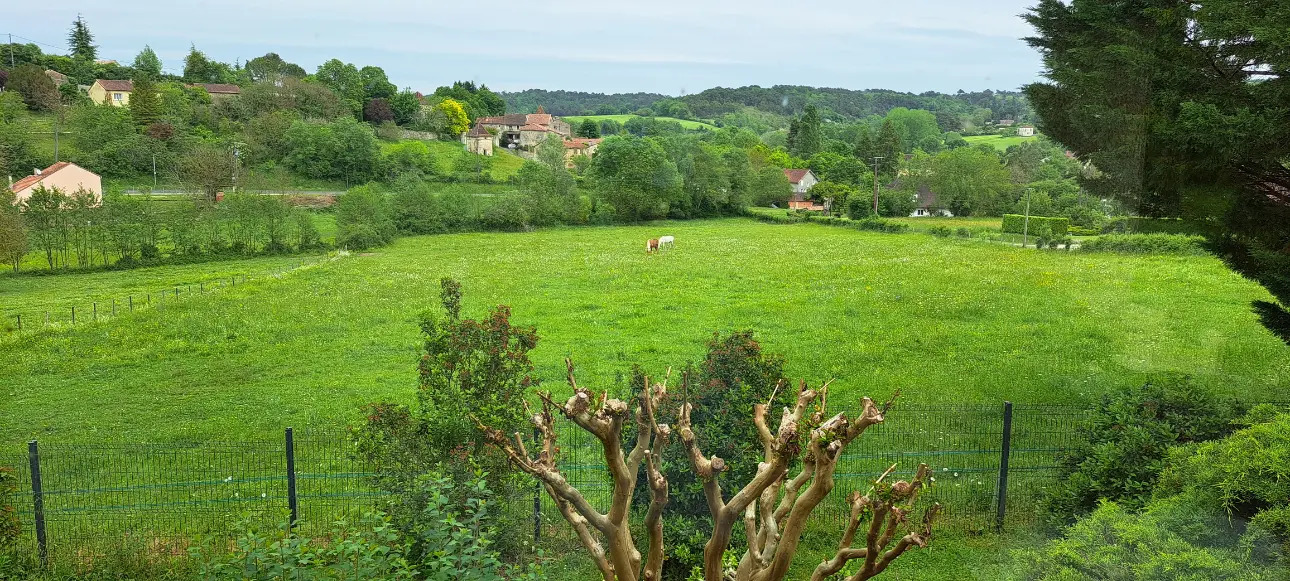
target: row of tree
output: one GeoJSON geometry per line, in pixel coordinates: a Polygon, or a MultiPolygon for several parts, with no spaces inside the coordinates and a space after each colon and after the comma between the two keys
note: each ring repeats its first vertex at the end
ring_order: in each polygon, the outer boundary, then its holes
{"type": "Polygon", "coordinates": [[[39,253],[49,270],[113,267],[122,268],[171,260],[191,260],[214,256],[243,256],[310,251],[324,246],[318,230],[308,212],[291,207],[280,195],[232,194],[216,205],[201,201],[160,202],[147,196],[108,196],[100,202],[92,193],[82,190],[71,192],[40,186],[20,205],[14,205],[12,194],[0,189],[0,255],[17,272],[28,252],[39,253]]]}

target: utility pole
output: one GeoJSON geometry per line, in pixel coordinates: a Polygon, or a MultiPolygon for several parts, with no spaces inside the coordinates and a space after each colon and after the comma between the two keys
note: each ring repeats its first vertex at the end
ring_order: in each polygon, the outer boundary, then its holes
{"type": "Polygon", "coordinates": [[[154,191],[157,187],[157,183],[156,160],[155,152],[152,156],[152,172],[154,175],[154,191]]]}
{"type": "Polygon", "coordinates": [[[1026,188],[1026,200],[1025,215],[1023,227],[1023,249],[1028,245],[1028,227],[1030,200],[1031,188],[1026,188]]]}
{"type": "Polygon", "coordinates": [[[10,67],[11,69],[15,68],[13,40],[11,39],[13,38],[11,33],[8,34],[10,53],[10,67]]]}
{"type": "Polygon", "coordinates": [[[885,157],[875,156],[874,159],[874,184],[873,207],[873,213],[875,216],[878,214],[879,194],[878,168],[880,160],[885,159],[885,157]]]}

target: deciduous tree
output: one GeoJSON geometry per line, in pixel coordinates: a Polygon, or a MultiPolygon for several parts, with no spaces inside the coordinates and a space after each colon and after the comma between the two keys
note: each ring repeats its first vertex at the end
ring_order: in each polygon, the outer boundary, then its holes
{"type": "Polygon", "coordinates": [[[207,201],[215,202],[216,194],[234,183],[234,178],[239,168],[239,162],[231,147],[225,144],[204,144],[198,146],[181,158],[179,168],[180,176],[186,184],[196,189],[207,201]]]}
{"type": "MultiPolygon", "coordinates": [[[[531,453],[521,432],[506,433],[476,420],[490,442],[502,449],[518,468],[537,479],[570,525],[606,581],[659,580],[666,555],[662,516],[669,501],[670,484],[662,472],[662,452],[674,435],[681,441],[692,470],[702,483],[714,529],[704,549],[704,581],[779,581],[785,578],[811,514],[833,489],[836,463],[847,446],[870,427],[884,421],[890,402],[881,408],[865,397],[862,410],[855,418],[843,413],[824,419],[827,383],[817,391],[801,383],[791,408],[785,408],[776,429],[770,427],[767,404],[757,403],[751,413],[763,459],[751,481],[727,496],[717,477],[728,468],[723,458],[703,454],[692,421],[693,405],[683,400],[679,407],[676,428],[658,421],[660,409],[668,402],[668,378],[654,384],[644,377],[633,414],[628,403],[577,385],[572,363],[566,359],[567,377],[573,395],[561,404],[549,393],[539,392],[543,407],[530,417],[541,437],[531,453]],[[608,512],[597,510],[560,472],[555,422],[557,413],[598,440],[612,481],[612,494],[608,512]],[[630,522],[633,494],[643,470],[650,496],[643,523],[649,552],[642,556],[630,522]],[[723,561],[737,525],[743,525],[747,542],[737,566],[728,570],[723,561]],[[634,421],[635,443],[628,449],[623,427],[634,421]]],[[[869,494],[852,493],[848,500],[852,513],[835,554],[817,565],[811,579],[821,581],[842,570],[852,560],[863,560],[852,581],[866,580],[880,573],[909,548],[926,546],[931,534],[930,525],[940,506],[931,507],[921,519],[910,519],[916,497],[930,481],[928,466],[922,465],[911,481],[886,482],[895,465],[876,481],[869,494]],[[864,547],[853,547],[857,531],[868,520],[864,547]]]]}
{"type": "Polygon", "coordinates": [[[146,44],[144,49],[137,54],[131,66],[141,76],[145,75],[153,79],[160,79],[162,72],[162,63],[157,54],[146,44]]]}
{"type": "Polygon", "coordinates": [[[599,125],[592,119],[588,118],[583,120],[579,125],[577,131],[577,136],[585,138],[597,138],[601,137],[601,133],[599,125]]]}
{"type": "Polygon", "coordinates": [[[20,65],[11,72],[6,89],[15,91],[22,96],[23,100],[30,109],[38,111],[52,111],[59,105],[59,94],[57,88],[51,79],[44,73],[44,69],[34,64],[20,65]]]}

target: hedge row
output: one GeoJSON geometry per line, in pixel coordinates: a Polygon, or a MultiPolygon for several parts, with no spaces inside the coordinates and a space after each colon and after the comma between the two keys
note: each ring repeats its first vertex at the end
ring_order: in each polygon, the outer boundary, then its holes
{"type": "Polygon", "coordinates": [[[811,213],[797,213],[790,210],[782,214],[778,213],[770,213],[750,212],[746,215],[764,222],[783,224],[809,222],[829,225],[846,227],[860,230],[890,233],[902,233],[910,230],[908,225],[895,222],[875,217],[869,217],[857,220],[832,216],[827,216],[811,213]]]}
{"type": "Polygon", "coordinates": [[[1088,252],[1108,252],[1130,254],[1200,254],[1205,252],[1202,244],[1205,238],[1198,236],[1176,234],[1155,233],[1151,234],[1109,234],[1081,243],[1080,250],[1088,252]]]}
{"type": "Polygon", "coordinates": [[[1060,217],[1046,217],[1030,216],[1027,229],[1027,219],[1024,215],[1004,214],[1002,224],[1002,232],[1007,233],[1023,234],[1027,231],[1032,235],[1038,236],[1044,234],[1046,227],[1048,236],[1058,238],[1066,236],[1069,230],[1070,218],[1060,217]]]}
{"type": "Polygon", "coordinates": [[[1170,218],[1121,217],[1108,221],[1102,228],[1102,233],[1131,233],[1142,234],[1157,233],[1203,235],[1211,231],[1214,227],[1207,223],[1184,219],[1170,218]]]}

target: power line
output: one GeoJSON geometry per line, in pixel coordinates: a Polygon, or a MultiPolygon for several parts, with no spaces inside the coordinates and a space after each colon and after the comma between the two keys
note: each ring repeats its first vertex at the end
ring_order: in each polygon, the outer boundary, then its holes
{"type": "Polygon", "coordinates": [[[46,43],[32,39],[24,37],[20,35],[12,33],[4,33],[13,38],[16,38],[40,45],[61,50],[65,47],[63,47],[46,43]]]}

